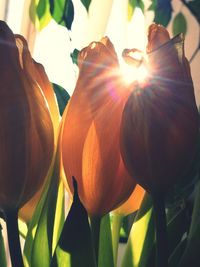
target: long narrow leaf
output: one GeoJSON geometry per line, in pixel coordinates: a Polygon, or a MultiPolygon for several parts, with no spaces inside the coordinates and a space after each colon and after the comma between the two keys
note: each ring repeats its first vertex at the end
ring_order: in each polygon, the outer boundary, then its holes
{"type": "Polygon", "coordinates": [[[146,194],[142,203],[141,207],[138,212],[136,216],[135,220],[132,226],[128,240],[127,246],[126,248],[124,257],[122,261],[122,267],[143,267],[145,266],[150,254],[151,250],[153,246],[155,236],[154,233],[154,223],[153,219],[152,200],[150,196],[146,194]]]}
{"type": "Polygon", "coordinates": [[[76,186],[75,186],[73,202],[71,208],[67,217],[56,249],[50,266],[53,267],[96,267],[94,252],[92,244],[91,230],[89,225],[87,212],[81,203],[78,196],[76,186]]]}

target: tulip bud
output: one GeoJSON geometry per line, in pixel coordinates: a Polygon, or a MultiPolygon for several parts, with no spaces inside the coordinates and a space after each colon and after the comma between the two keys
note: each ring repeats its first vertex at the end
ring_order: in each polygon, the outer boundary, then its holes
{"type": "Polygon", "coordinates": [[[29,68],[24,64],[23,53],[27,47],[17,47],[15,37],[5,22],[0,21],[0,60],[1,58],[0,73],[1,82],[0,89],[0,123],[1,127],[0,134],[0,149],[1,153],[0,160],[0,210],[6,211],[7,210],[18,209],[24,205],[39,189],[45,178],[51,162],[53,154],[53,141],[54,143],[53,127],[47,103],[41,90],[38,84],[35,80],[29,68]]]}
{"type": "Polygon", "coordinates": [[[73,190],[71,177],[74,176],[78,184],[79,197],[90,215],[103,215],[116,207],[128,198],[135,186],[135,182],[130,178],[123,164],[120,153],[119,144],[119,131],[122,111],[126,100],[128,96],[128,92],[124,88],[119,76],[119,67],[117,57],[111,42],[108,38],[104,38],[99,42],[94,42],[80,52],[78,62],[80,71],[75,90],[69,102],[63,118],[63,131],[61,136],[63,164],[70,188],[73,190]]]}
{"type": "MultiPolygon", "coordinates": [[[[49,110],[53,124],[54,132],[54,156],[55,156],[57,145],[58,127],[59,129],[60,118],[58,106],[55,94],[46,74],[43,66],[33,60],[29,51],[27,43],[25,39],[20,35],[15,35],[15,41],[18,48],[20,52],[21,61],[29,75],[31,75],[33,80],[35,80],[39,86],[46,99],[48,104],[49,110]]],[[[27,222],[31,219],[40,197],[46,183],[46,177],[45,178],[42,185],[39,190],[34,195],[19,211],[19,216],[23,221],[27,222]]],[[[51,175],[52,170],[53,168],[54,160],[52,160],[51,167],[48,172],[46,176],[51,175]]]]}
{"type": "Polygon", "coordinates": [[[148,191],[152,193],[164,193],[181,178],[189,166],[194,157],[196,150],[198,134],[198,113],[195,101],[194,90],[188,63],[184,55],[183,42],[183,36],[178,36],[171,40],[166,30],[162,27],[157,25],[152,25],[149,30],[148,55],[148,69],[151,75],[144,85],[139,84],[133,90],[124,108],[121,125],[121,151],[124,162],[127,168],[136,181],[148,191]]]}

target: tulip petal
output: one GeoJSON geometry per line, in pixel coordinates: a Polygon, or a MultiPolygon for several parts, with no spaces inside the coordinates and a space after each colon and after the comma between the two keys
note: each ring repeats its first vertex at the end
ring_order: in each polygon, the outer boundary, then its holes
{"type": "Polygon", "coordinates": [[[49,168],[53,154],[53,128],[51,119],[45,99],[39,87],[32,77],[28,69],[22,66],[22,58],[19,56],[20,52],[15,42],[15,38],[12,32],[4,22],[0,21],[0,77],[1,81],[0,92],[0,122],[2,126],[0,136],[1,157],[0,162],[0,185],[1,189],[0,196],[0,206],[2,209],[13,208],[19,208],[32,197],[34,193],[38,190],[43,182],[49,168]]]}
{"type": "Polygon", "coordinates": [[[79,76],[75,90],[68,105],[68,110],[64,122],[62,140],[62,153],[65,171],[68,178],[69,185],[72,175],[76,178],[79,188],[79,194],[82,201],[90,214],[104,214],[126,199],[131,192],[135,184],[134,180],[131,180],[123,165],[120,154],[119,147],[119,131],[121,116],[125,101],[129,93],[125,89],[123,92],[123,85],[120,79],[117,75],[118,63],[114,49],[108,38],[104,38],[101,42],[94,42],[80,52],[78,59],[78,63],[80,70],[79,76]],[[112,189],[113,194],[109,193],[112,189]]]}

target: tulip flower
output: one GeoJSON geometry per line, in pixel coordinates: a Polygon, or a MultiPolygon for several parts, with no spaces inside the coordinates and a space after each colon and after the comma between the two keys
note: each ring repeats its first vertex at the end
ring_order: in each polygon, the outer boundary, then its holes
{"type": "Polygon", "coordinates": [[[149,29],[147,52],[148,61],[147,64],[149,76],[146,82],[139,83],[135,86],[124,108],[121,125],[121,151],[124,162],[131,175],[142,186],[148,191],[152,193],[164,193],[180,179],[188,168],[195,155],[197,143],[198,131],[198,113],[195,101],[193,85],[188,62],[184,54],[184,42],[182,34],[171,39],[166,29],[160,25],[152,24],[149,29]]]}
{"type": "Polygon", "coordinates": [[[78,191],[81,200],[90,215],[100,216],[110,211],[118,206],[128,198],[135,186],[135,181],[130,178],[123,164],[120,153],[119,142],[119,133],[121,117],[125,102],[130,92],[126,88],[119,74],[119,66],[117,57],[113,46],[108,38],[104,38],[99,42],[94,42],[80,52],[78,59],[79,71],[79,75],[75,90],[67,107],[63,117],[63,128],[61,138],[63,164],[69,186],[72,191],[72,177],[75,177],[78,184],[78,191]]]}
{"type": "Polygon", "coordinates": [[[38,82],[35,78],[34,74],[28,63],[33,64],[26,45],[20,45],[6,23],[0,21],[0,61],[1,59],[0,72],[1,81],[0,90],[0,123],[1,127],[0,136],[0,148],[1,152],[0,161],[0,210],[6,211],[17,210],[25,204],[39,189],[43,183],[51,163],[54,149],[54,134],[53,127],[48,105],[38,82]]]}
{"type": "MultiPolygon", "coordinates": [[[[20,52],[21,58],[26,70],[38,84],[47,101],[49,108],[51,119],[53,123],[54,133],[54,157],[56,152],[57,146],[57,141],[60,118],[58,106],[56,98],[52,87],[45,72],[44,67],[38,63],[33,60],[28,49],[28,46],[26,41],[23,37],[19,35],[15,35],[15,41],[18,48],[20,52]]],[[[46,176],[47,176],[43,178],[43,183],[39,190],[35,193],[33,197],[21,208],[19,212],[19,216],[23,221],[27,222],[31,219],[36,206],[40,198],[46,182],[47,178],[51,174],[54,163],[54,160],[52,160],[51,167],[48,172],[46,176]]]]}

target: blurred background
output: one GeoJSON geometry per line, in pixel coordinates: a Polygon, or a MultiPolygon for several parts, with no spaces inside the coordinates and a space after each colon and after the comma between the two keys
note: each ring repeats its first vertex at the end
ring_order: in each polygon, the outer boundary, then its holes
{"type": "MultiPolygon", "coordinates": [[[[0,19],[6,21],[14,33],[22,34],[27,40],[34,59],[43,64],[45,68],[50,81],[59,85],[66,89],[70,95],[73,93],[78,73],[77,66],[73,63],[72,56],[73,52],[81,49],[86,46],[92,41],[98,41],[101,37],[106,35],[110,38],[119,54],[125,48],[136,48],[145,51],[147,30],[149,25],[154,21],[159,22],[166,26],[172,36],[180,31],[185,32],[185,53],[190,62],[195,91],[197,105],[199,106],[200,102],[200,24],[200,0],[187,1],[185,0],[96,0],[89,1],[79,0],[69,0],[73,5],[73,14],[69,14],[69,25],[61,26],[51,17],[48,0],[0,0],[0,19]],[[84,3],[90,3],[88,9],[84,3]],[[43,15],[40,15],[41,10],[43,15]]],[[[2,223],[3,231],[6,226],[2,223]]],[[[59,0],[61,2],[67,2],[59,0]]]]}

